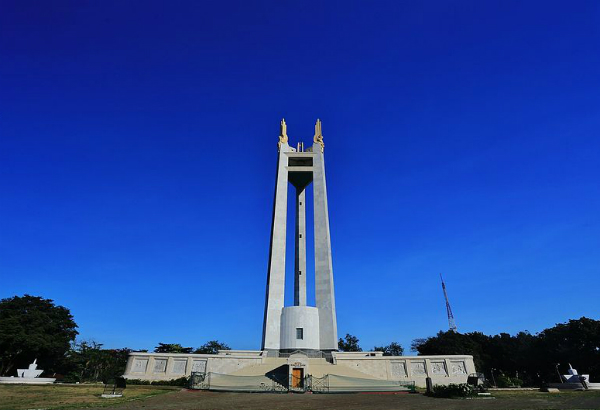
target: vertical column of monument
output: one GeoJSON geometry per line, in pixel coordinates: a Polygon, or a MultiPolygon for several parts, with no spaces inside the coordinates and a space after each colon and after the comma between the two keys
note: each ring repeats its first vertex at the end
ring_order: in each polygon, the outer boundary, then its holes
{"type": "Polygon", "coordinates": [[[289,160],[285,153],[291,150],[287,142],[280,145],[280,149],[278,161],[272,225],[270,247],[265,306],[263,329],[262,349],[278,350],[280,345],[281,315],[284,304],[285,272],[286,232],[288,177],[287,165],[289,160]]]}
{"type": "Polygon", "coordinates": [[[313,160],[313,185],[314,207],[314,229],[315,251],[315,292],[316,306],[319,310],[320,350],[338,350],[337,327],[332,266],[331,245],[328,212],[324,159],[321,145],[315,144],[313,148],[314,155],[313,160]]]}
{"type": "Polygon", "coordinates": [[[305,187],[296,187],[296,221],[295,244],[295,272],[294,295],[294,306],[306,306],[306,222],[305,187]]]}

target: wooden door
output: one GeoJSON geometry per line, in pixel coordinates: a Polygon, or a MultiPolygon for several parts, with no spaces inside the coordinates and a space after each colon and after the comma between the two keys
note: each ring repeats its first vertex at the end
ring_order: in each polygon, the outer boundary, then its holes
{"type": "Polygon", "coordinates": [[[303,386],[303,369],[301,368],[293,368],[292,371],[292,388],[302,388],[303,386]]]}

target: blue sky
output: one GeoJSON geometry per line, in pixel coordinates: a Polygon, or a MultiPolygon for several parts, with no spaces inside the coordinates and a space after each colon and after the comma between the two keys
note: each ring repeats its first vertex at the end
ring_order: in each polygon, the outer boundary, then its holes
{"type": "Polygon", "coordinates": [[[539,330],[581,315],[599,319],[600,261],[600,52],[600,5],[597,1],[250,2],[0,1],[0,7],[0,298],[27,293],[46,297],[72,309],[83,339],[93,339],[110,347],[152,348],[160,341],[196,346],[215,338],[239,349],[260,349],[279,122],[285,116],[291,143],[311,141],[315,118],[323,120],[339,334],[356,334],[364,349],[398,340],[408,350],[411,341],[448,328],[438,274],[443,272],[459,330],[491,333],[539,330]]]}

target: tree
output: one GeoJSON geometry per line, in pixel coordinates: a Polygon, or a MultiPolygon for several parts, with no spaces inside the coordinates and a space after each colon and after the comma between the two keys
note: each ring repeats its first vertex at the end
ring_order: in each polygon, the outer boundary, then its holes
{"type": "Polygon", "coordinates": [[[347,333],[344,339],[340,338],[338,344],[338,350],[345,352],[361,352],[362,350],[358,344],[359,340],[358,338],[347,333]]]}
{"type": "Polygon", "coordinates": [[[173,344],[159,343],[159,345],[155,348],[154,352],[157,353],[190,353],[194,350],[193,349],[192,347],[184,347],[183,348],[181,344],[173,344]]]}
{"type": "Polygon", "coordinates": [[[426,339],[415,339],[411,345],[411,350],[418,352],[421,355],[472,355],[477,369],[482,369],[485,365],[487,357],[484,353],[489,337],[477,332],[469,334],[463,334],[452,331],[440,332],[434,337],[430,337],[426,339]]]}
{"type": "Polygon", "coordinates": [[[216,340],[211,340],[206,343],[195,350],[191,347],[183,347],[179,344],[173,344],[161,343],[155,348],[154,353],[186,353],[207,354],[217,354],[219,350],[232,350],[227,344],[220,342],[216,340]]]}
{"type": "Polygon", "coordinates": [[[67,354],[65,370],[66,370],[66,380],[73,382],[93,382],[113,380],[124,373],[128,357],[131,350],[126,348],[120,349],[103,349],[101,344],[94,341],[74,342],[71,349],[67,354]]]}
{"type": "MultiPolygon", "coordinates": [[[[580,374],[585,373],[600,375],[600,321],[583,317],[576,320],[570,320],[566,323],[558,324],[551,328],[543,330],[538,336],[538,342],[535,346],[539,355],[547,359],[544,369],[544,373],[551,374],[555,367],[554,363],[560,363],[564,365],[570,363],[578,370],[580,374]]],[[[562,370],[567,370],[565,365],[562,370]]]]}
{"type": "Polygon", "coordinates": [[[383,356],[402,356],[402,355],[404,351],[403,347],[398,343],[397,342],[393,342],[389,344],[389,345],[381,347],[377,347],[377,346],[372,349],[375,351],[381,351],[383,352],[383,356]]]}
{"type": "Polygon", "coordinates": [[[213,341],[209,341],[200,347],[195,350],[194,353],[201,354],[217,354],[219,349],[220,350],[231,350],[231,349],[227,344],[223,343],[222,343],[216,340],[211,340],[213,341]]]}
{"type": "Polygon", "coordinates": [[[439,332],[436,336],[425,339],[415,339],[412,344],[412,349],[422,355],[437,355],[466,354],[473,355],[476,369],[490,377],[493,371],[498,384],[517,385],[522,382],[526,385],[538,385],[543,382],[558,381],[556,370],[557,363],[561,364],[559,371],[566,371],[569,362],[581,373],[600,374],[600,321],[583,317],[544,330],[537,335],[533,335],[526,331],[520,332],[513,336],[506,333],[490,336],[477,332],[462,334],[454,332],[439,332]]]}
{"type": "Polygon", "coordinates": [[[77,326],[68,308],[56,306],[52,300],[34,296],[24,295],[0,300],[0,375],[8,375],[13,373],[18,366],[25,366],[37,359],[41,368],[47,371],[53,371],[65,355],[77,334],[77,326]]]}

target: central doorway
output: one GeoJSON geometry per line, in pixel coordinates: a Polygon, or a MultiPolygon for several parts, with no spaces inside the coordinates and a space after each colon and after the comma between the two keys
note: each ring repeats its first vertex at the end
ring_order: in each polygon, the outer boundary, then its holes
{"type": "Polygon", "coordinates": [[[292,371],[292,388],[298,389],[302,389],[304,386],[304,369],[302,368],[293,368],[292,371]]]}

